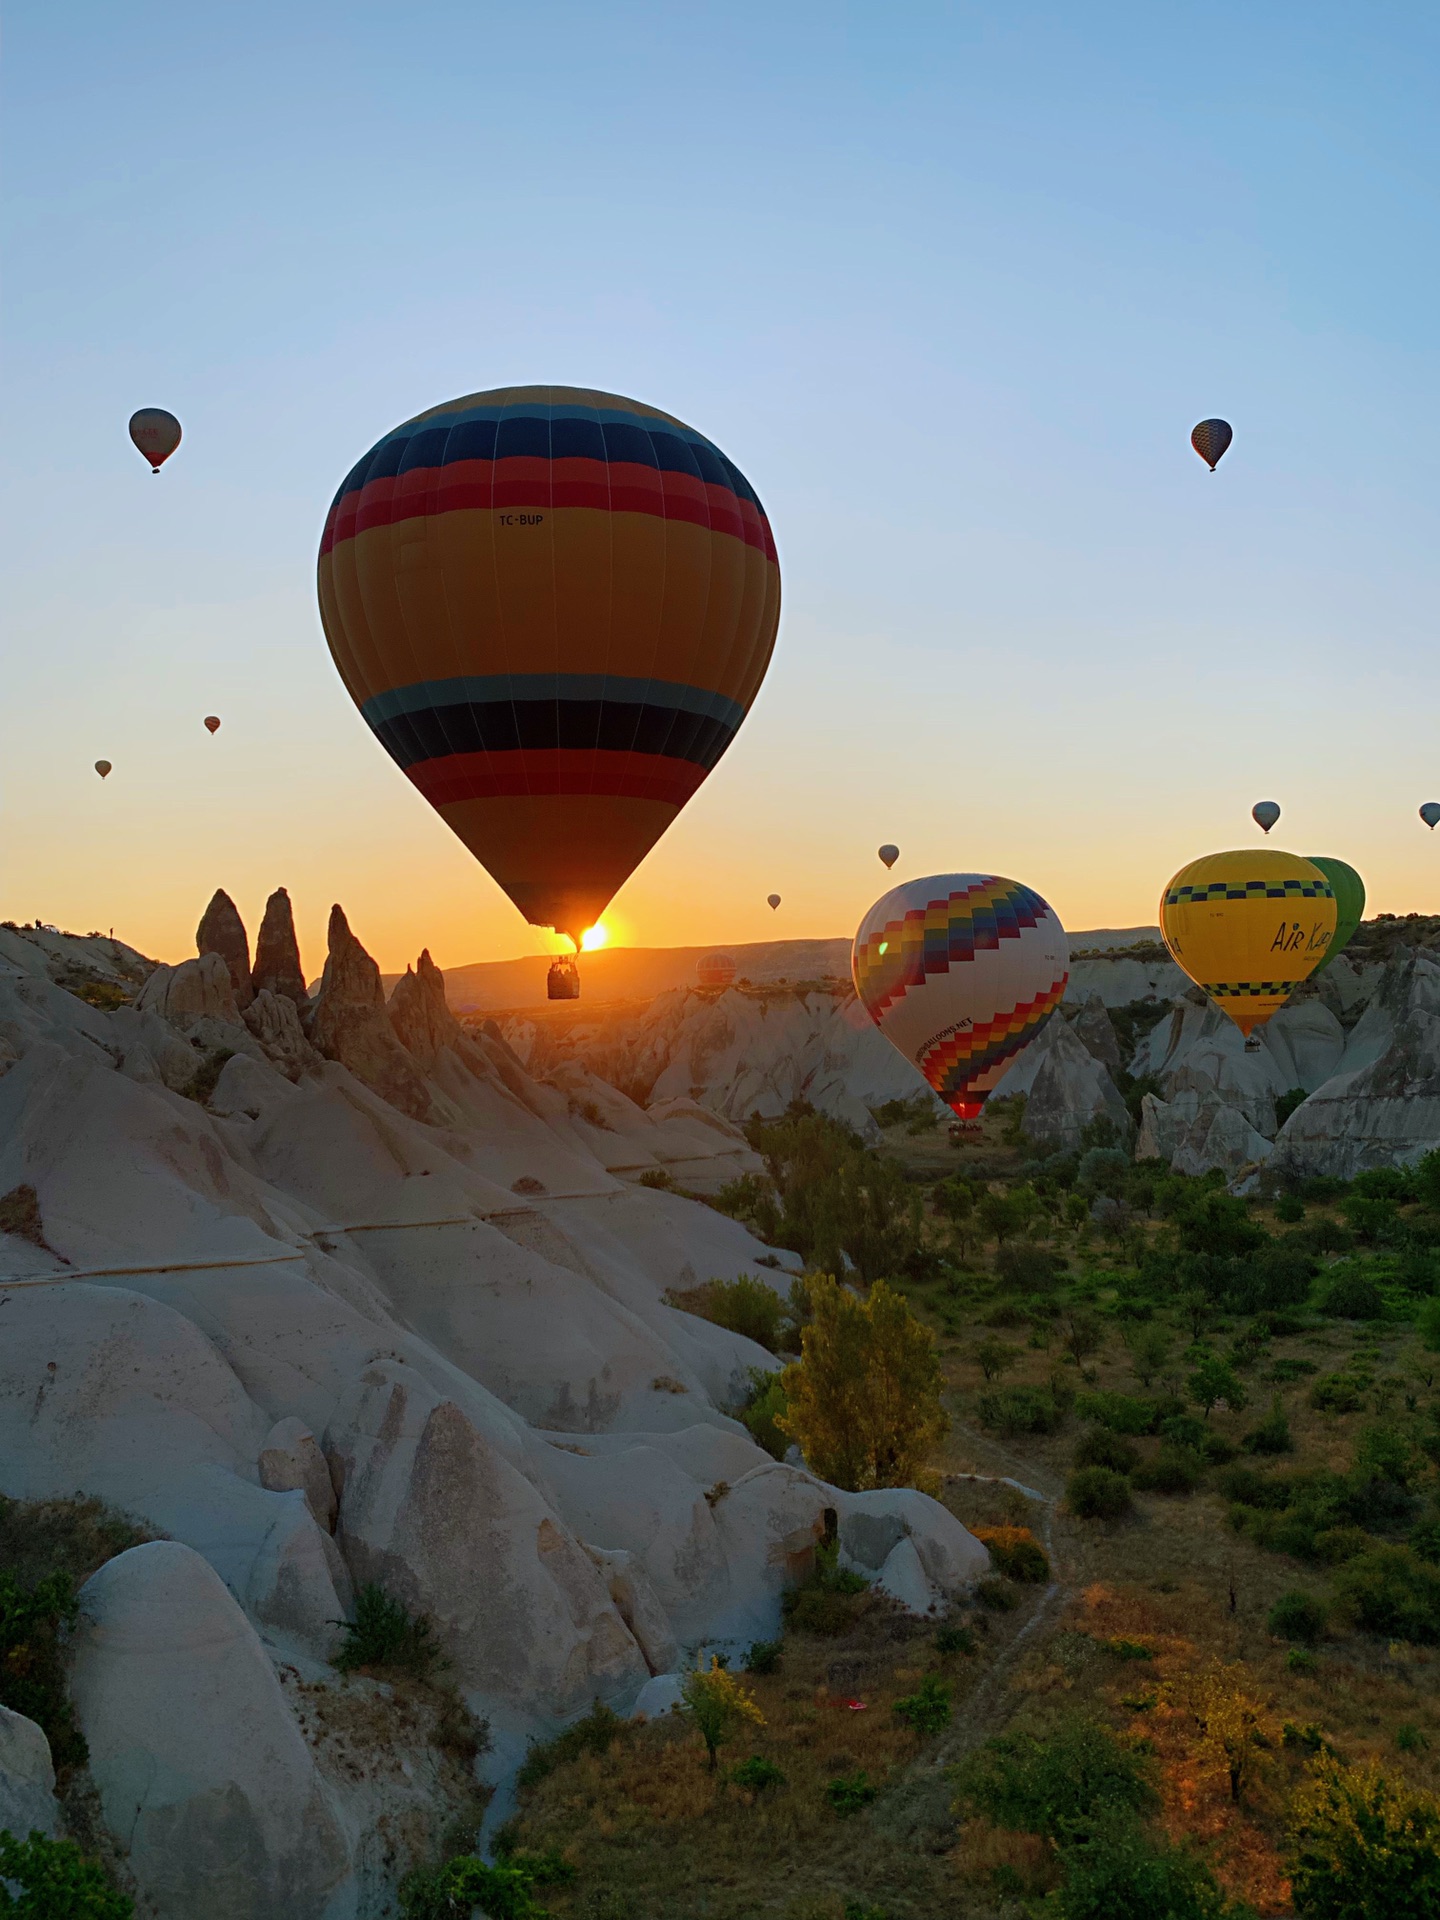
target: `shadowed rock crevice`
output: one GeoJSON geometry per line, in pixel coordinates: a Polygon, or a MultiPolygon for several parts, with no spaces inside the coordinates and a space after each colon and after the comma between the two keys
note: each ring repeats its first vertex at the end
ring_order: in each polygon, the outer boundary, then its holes
{"type": "Polygon", "coordinates": [[[333,905],[328,928],[328,957],[311,1018],[310,1039],[321,1054],[344,1065],[372,1090],[410,1117],[422,1119],[430,1113],[431,1099],[413,1059],[398,1038],[388,1015],[378,966],[351,931],[341,906],[333,905]]]}

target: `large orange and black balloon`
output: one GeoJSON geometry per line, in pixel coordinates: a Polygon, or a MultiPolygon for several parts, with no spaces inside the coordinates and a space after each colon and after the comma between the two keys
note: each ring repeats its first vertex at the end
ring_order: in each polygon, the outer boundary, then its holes
{"type": "Polygon", "coordinates": [[[334,659],[361,713],[395,760],[531,922],[580,938],[717,763],[750,707],[770,659],[779,616],[779,569],[769,523],[751,485],[708,439],[657,409],[607,393],[561,387],[514,387],[471,395],[430,410],[387,434],[344,480],[326,522],[318,566],[321,615],[334,659]]]}

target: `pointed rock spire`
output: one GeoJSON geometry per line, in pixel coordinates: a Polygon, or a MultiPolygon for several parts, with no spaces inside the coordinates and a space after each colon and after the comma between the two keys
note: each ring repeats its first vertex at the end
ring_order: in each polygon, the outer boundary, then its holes
{"type": "Polygon", "coordinates": [[[217,889],[203,916],[196,933],[197,954],[216,953],[224,960],[232,983],[236,1005],[242,1012],[254,998],[247,934],[240,916],[233,902],[223,889],[217,889]]]}
{"type": "Polygon", "coordinates": [[[434,963],[427,949],[421,953],[416,969],[409,968],[393,989],[388,1005],[389,1016],[396,1035],[409,1052],[425,1070],[433,1069],[441,1049],[462,1039],[462,1030],[446,1003],[443,973],[434,963]]]}
{"type": "Polygon", "coordinates": [[[268,988],[274,994],[288,998],[300,1006],[307,1006],[309,998],[300,959],[288,891],[282,887],[271,894],[267,902],[257,942],[252,978],[255,992],[268,988]]]}
{"type": "Polygon", "coordinates": [[[398,1038],[388,1016],[378,966],[351,931],[341,906],[333,905],[328,928],[328,957],[310,1023],[310,1040],[323,1055],[342,1064],[380,1096],[410,1116],[423,1119],[430,1111],[430,1098],[415,1063],[398,1038]]]}

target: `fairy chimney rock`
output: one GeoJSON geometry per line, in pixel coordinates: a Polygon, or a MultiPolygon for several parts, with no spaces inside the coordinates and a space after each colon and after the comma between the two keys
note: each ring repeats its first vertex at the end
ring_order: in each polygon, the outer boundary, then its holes
{"type": "Polygon", "coordinates": [[[287,890],[281,886],[268,898],[258,936],[252,978],[255,992],[265,989],[305,1007],[309,998],[301,965],[291,906],[287,890]]]}
{"type": "Polygon", "coordinates": [[[223,889],[217,889],[203,916],[196,933],[197,954],[216,953],[223,959],[230,977],[237,1007],[242,1010],[252,1002],[254,994],[249,955],[248,938],[241,918],[233,902],[223,889]]]}
{"type": "Polygon", "coordinates": [[[340,905],[334,905],[329,919],[327,960],[310,1023],[310,1040],[323,1055],[345,1066],[375,1092],[408,1115],[423,1119],[430,1110],[430,1099],[414,1061],[399,1040],[388,1016],[378,965],[352,933],[340,905]]]}
{"type": "Polygon", "coordinates": [[[398,1038],[412,1056],[427,1070],[435,1065],[441,1049],[462,1039],[462,1030],[448,1007],[445,995],[443,973],[434,963],[427,949],[421,952],[416,968],[408,969],[392,990],[388,1008],[390,1020],[398,1038]]]}

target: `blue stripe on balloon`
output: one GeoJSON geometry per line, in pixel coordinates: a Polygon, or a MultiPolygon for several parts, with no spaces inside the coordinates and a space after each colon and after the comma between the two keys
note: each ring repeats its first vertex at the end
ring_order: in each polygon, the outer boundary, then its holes
{"type": "Polygon", "coordinates": [[[739,726],[747,710],[739,703],[723,694],[682,684],[603,674],[503,674],[487,676],[467,676],[410,685],[372,696],[361,707],[362,716],[373,729],[407,715],[469,704],[480,706],[498,702],[581,701],[660,708],[719,721],[732,730],[739,726]]]}

